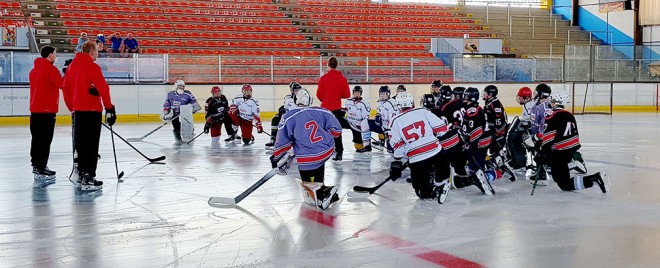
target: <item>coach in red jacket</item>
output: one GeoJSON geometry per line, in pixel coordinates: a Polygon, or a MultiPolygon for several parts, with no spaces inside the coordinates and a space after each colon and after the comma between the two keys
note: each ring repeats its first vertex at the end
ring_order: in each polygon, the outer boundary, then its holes
{"type": "MultiPolygon", "coordinates": [[[[340,122],[343,128],[348,128],[348,124],[344,118],[345,112],[341,110],[341,99],[346,99],[350,97],[350,89],[347,80],[341,72],[337,71],[338,61],[336,57],[329,57],[328,64],[329,71],[321,77],[318,84],[317,97],[321,102],[321,107],[325,108],[331,111],[340,122]]],[[[335,139],[335,157],[332,159],[338,161],[342,160],[343,148],[342,137],[340,136],[335,139]]]]}
{"type": "Polygon", "coordinates": [[[56,58],[56,51],[54,47],[50,46],[43,46],[40,51],[41,57],[36,58],[34,62],[34,67],[29,74],[30,88],[30,131],[32,136],[30,153],[33,170],[36,180],[55,176],[55,172],[50,170],[47,166],[56,120],[56,115],[59,105],[59,91],[62,86],[63,80],[58,69],[54,65],[56,58]]]}
{"type": "Polygon", "coordinates": [[[78,188],[100,189],[102,182],[95,179],[98,158],[97,157],[101,130],[102,114],[104,106],[106,113],[106,123],[111,126],[116,122],[115,108],[112,103],[108,85],[102,73],[100,66],[94,62],[98,55],[97,44],[93,41],[86,41],[82,47],[82,52],[76,54],[65,75],[63,87],[63,95],[67,106],[71,107],[73,112],[74,147],[78,155],[78,188]]]}

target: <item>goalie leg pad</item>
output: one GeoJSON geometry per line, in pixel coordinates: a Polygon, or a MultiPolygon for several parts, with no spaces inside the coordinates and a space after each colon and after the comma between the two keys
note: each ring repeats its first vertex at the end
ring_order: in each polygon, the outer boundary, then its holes
{"type": "Polygon", "coordinates": [[[321,189],[323,185],[323,183],[315,182],[303,182],[301,179],[297,178],[296,180],[298,183],[304,202],[312,206],[317,206],[318,200],[317,194],[317,190],[321,189]]]}

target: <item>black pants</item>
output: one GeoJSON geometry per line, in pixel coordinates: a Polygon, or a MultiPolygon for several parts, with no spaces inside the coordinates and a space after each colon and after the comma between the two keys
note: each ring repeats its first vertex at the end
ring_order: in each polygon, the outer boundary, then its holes
{"type": "Polygon", "coordinates": [[[552,171],[552,178],[562,190],[566,191],[579,190],[592,187],[593,183],[591,179],[587,179],[591,176],[579,176],[575,178],[570,178],[570,171],[568,165],[571,161],[573,156],[577,150],[571,149],[572,150],[560,151],[551,151],[548,155],[548,159],[549,165],[552,171]]]}
{"type": "Polygon", "coordinates": [[[434,198],[435,194],[433,191],[434,183],[443,181],[449,177],[450,173],[448,162],[442,155],[442,153],[439,153],[429,158],[415,163],[410,163],[409,167],[411,173],[412,185],[418,197],[423,198],[434,198]]]}
{"type": "Polygon", "coordinates": [[[181,128],[181,124],[179,119],[178,117],[172,120],[172,125],[174,129],[175,132],[179,132],[180,133],[181,128]]]}
{"type": "MultiPolygon", "coordinates": [[[[351,129],[350,126],[346,120],[344,116],[345,116],[345,112],[340,109],[336,110],[331,111],[333,114],[339,122],[343,129],[351,129]]],[[[344,148],[341,135],[338,137],[334,138],[335,142],[335,152],[339,153],[343,153],[344,148]]]]}
{"type": "Polygon", "coordinates": [[[468,164],[470,171],[471,175],[472,174],[476,173],[480,168],[484,173],[486,171],[485,160],[487,153],[487,148],[475,148],[470,150],[468,153],[468,164]]]}
{"type": "Polygon", "coordinates": [[[31,113],[30,120],[30,131],[32,136],[30,153],[32,166],[41,169],[46,167],[48,162],[51,144],[53,139],[55,123],[56,123],[56,113],[31,113]]]}
{"type": "Polygon", "coordinates": [[[102,112],[77,111],[73,113],[74,131],[74,145],[75,149],[78,154],[78,171],[80,172],[89,173],[92,177],[96,177],[96,172],[98,160],[97,156],[98,154],[101,129],[102,116],[102,112]]]}
{"type": "Polygon", "coordinates": [[[324,165],[323,165],[318,168],[313,170],[299,170],[300,175],[303,182],[316,182],[323,183],[324,181],[324,169],[325,171],[324,165]]]}
{"type": "Polygon", "coordinates": [[[278,130],[278,126],[280,121],[284,114],[280,111],[284,109],[283,108],[282,106],[278,111],[278,115],[277,113],[272,119],[271,124],[271,140],[275,140],[277,136],[278,130]]]}

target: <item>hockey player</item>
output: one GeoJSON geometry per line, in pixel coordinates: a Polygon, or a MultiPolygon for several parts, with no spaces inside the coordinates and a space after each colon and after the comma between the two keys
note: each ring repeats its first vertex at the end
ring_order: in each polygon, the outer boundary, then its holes
{"type": "Polygon", "coordinates": [[[353,134],[353,141],[357,153],[372,152],[371,143],[371,133],[369,128],[368,119],[370,115],[370,106],[362,97],[363,90],[361,86],[355,86],[352,93],[353,97],[345,101],[346,114],[346,118],[353,134]]]}
{"type": "Polygon", "coordinates": [[[231,119],[228,114],[229,108],[229,104],[226,96],[222,94],[221,88],[218,86],[213,86],[211,90],[212,96],[206,100],[205,108],[206,116],[205,114],[206,122],[204,129],[204,133],[211,133],[212,142],[218,142],[220,138],[222,125],[224,124],[227,133],[230,137],[225,141],[233,139],[235,135],[232,125],[231,119]]]}
{"type": "MultiPolygon", "coordinates": [[[[398,95],[393,96],[392,98],[395,104],[398,105],[397,101],[396,100],[397,96],[402,92],[406,92],[407,90],[405,86],[405,85],[401,85],[403,84],[397,86],[396,93],[398,95]]],[[[401,108],[397,107],[396,106],[397,110],[401,110],[399,109],[401,108]]]]}
{"type": "Polygon", "coordinates": [[[273,148],[278,129],[278,125],[281,119],[286,112],[296,107],[296,106],[293,100],[298,90],[302,88],[298,82],[293,81],[289,85],[289,87],[291,94],[284,96],[284,105],[280,106],[278,110],[278,114],[274,116],[271,122],[271,138],[269,143],[265,144],[266,149],[273,148]]]}
{"type": "Polygon", "coordinates": [[[602,175],[600,172],[593,175],[570,177],[569,169],[569,165],[575,153],[581,147],[580,142],[577,124],[573,114],[563,109],[568,97],[557,93],[553,93],[551,100],[552,111],[545,118],[545,124],[540,151],[535,158],[537,164],[542,165],[547,164],[551,167],[553,179],[561,189],[565,191],[580,190],[592,187],[596,183],[604,194],[609,190],[609,180],[606,174],[602,175]]]}
{"type": "Polygon", "coordinates": [[[442,86],[442,82],[439,80],[434,80],[431,85],[430,89],[431,93],[429,94],[424,94],[422,98],[420,103],[422,107],[424,107],[430,110],[436,109],[437,107],[436,105],[440,98],[440,87],[442,86]]]}
{"type": "Polygon", "coordinates": [[[466,144],[468,162],[470,175],[469,177],[459,176],[455,176],[453,181],[455,188],[462,188],[471,185],[477,186],[481,191],[487,195],[493,195],[494,191],[490,185],[485,173],[485,161],[488,147],[490,146],[491,138],[488,134],[489,132],[489,127],[486,121],[486,116],[483,110],[479,105],[479,90],[473,87],[470,87],[465,90],[463,99],[466,107],[461,129],[461,134],[466,144]]]}
{"type": "Polygon", "coordinates": [[[234,98],[233,102],[230,106],[230,115],[236,130],[239,126],[241,130],[242,141],[246,145],[252,144],[254,141],[254,137],[252,133],[253,126],[256,126],[258,134],[263,132],[262,123],[260,117],[260,110],[258,101],[252,98],[252,87],[248,84],[244,84],[242,88],[242,94],[234,98]]]}
{"type": "Polygon", "coordinates": [[[324,108],[316,107],[309,107],[313,100],[311,94],[305,89],[300,89],[295,96],[296,107],[285,113],[279,125],[274,152],[270,159],[274,169],[278,166],[278,161],[284,157],[291,148],[296,157],[301,178],[298,182],[305,202],[324,210],[328,208],[330,204],[338,200],[337,186],[324,186],[324,180],[325,162],[331,157],[334,151],[334,138],[339,137],[342,130],[340,123],[330,111],[324,108]]]}
{"type": "Polygon", "coordinates": [[[494,85],[487,85],[482,92],[484,103],[484,110],[489,127],[492,140],[489,148],[490,154],[489,166],[494,169],[499,177],[503,170],[510,176],[510,180],[515,181],[516,178],[514,173],[506,166],[505,152],[502,151],[506,143],[506,135],[508,120],[505,108],[497,97],[498,93],[498,88],[494,85]]]}
{"type": "Polygon", "coordinates": [[[385,85],[379,88],[379,99],[377,103],[377,113],[374,119],[369,121],[369,126],[372,131],[378,134],[378,141],[380,146],[386,146],[388,152],[392,152],[391,147],[386,141],[386,137],[388,136],[389,132],[389,126],[391,121],[400,111],[396,108],[397,104],[393,103],[390,97],[390,91],[389,87],[385,85]]]}
{"type": "Polygon", "coordinates": [[[514,119],[508,132],[506,142],[507,146],[508,162],[509,166],[513,169],[525,168],[527,161],[527,152],[523,144],[523,138],[528,131],[532,126],[533,122],[532,111],[535,103],[532,100],[532,90],[528,87],[521,87],[516,96],[516,101],[523,107],[521,117],[514,119]]]}
{"type": "Polygon", "coordinates": [[[182,79],[175,82],[175,90],[169,91],[163,106],[163,110],[161,116],[162,121],[166,122],[172,120],[173,132],[176,141],[181,141],[181,122],[178,117],[180,114],[180,107],[183,105],[192,105],[193,114],[202,109],[201,107],[191,92],[185,89],[185,83],[182,79]]]}
{"type": "Polygon", "coordinates": [[[460,100],[460,102],[463,102],[463,94],[465,90],[465,88],[463,87],[455,87],[453,90],[453,98],[456,99],[460,100]]]}
{"type": "Polygon", "coordinates": [[[448,133],[441,137],[440,141],[443,148],[443,154],[450,155],[449,160],[454,170],[454,173],[458,175],[467,176],[466,165],[467,159],[465,154],[462,149],[463,143],[459,136],[464,112],[462,99],[453,99],[453,92],[449,86],[441,86],[440,93],[441,96],[438,105],[440,113],[435,114],[439,117],[443,117],[447,120],[449,128],[448,133]]]}
{"type": "Polygon", "coordinates": [[[448,127],[445,120],[439,118],[426,109],[422,108],[413,109],[414,100],[412,95],[406,92],[402,92],[397,97],[397,101],[402,110],[391,122],[390,143],[394,150],[394,160],[391,164],[390,171],[390,178],[394,181],[400,177],[404,167],[401,160],[404,156],[408,156],[413,188],[417,196],[422,199],[437,198],[439,203],[444,203],[449,189],[449,172],[448,165],[440,164],[448,161],[442,157],[442,147],[437,137],[442,136],[446,133],[448,127]]]}

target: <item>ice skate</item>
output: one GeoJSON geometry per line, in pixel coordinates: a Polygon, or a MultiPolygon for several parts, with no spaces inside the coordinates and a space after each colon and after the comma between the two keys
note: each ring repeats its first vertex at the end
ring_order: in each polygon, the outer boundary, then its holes
{"type": "Polygon", "coordinates": [[[321,188],[316,191],[317,201],[317,207],[323,210],[327,209],[332,203],[339,200],[334,198],[338,189],[337,188],[336,186],[322,186],[321,188]]]}
{"type": "Polygon", "coordinates": [[[33,167],[33,171],[34,177],[35,182],[41,182],[54,181],[56,178],[56,172],[51,170],[47,167],[41,169],[39,168],[33,167]]]}
{"type": "Polygon", "coordinates": [[[80,178],[77,184],[77,189],[81,191],[94,191],[101,190],[102,188],[103,182],[97,180],[88,173],[82,173],[81,175],[80,173],[80,178]]]}
{"type": "Polygon", "coordinates": [[[598,185],[603,194],[609,192],[611,186],[610,182],[609,177],[606,172],[601,173],[599,172],[593,175],[595,176],[592,180],[593,183],[598,185]]]}
{"type": "Polygon", "coordinates": [[[437,200],[439,204],[443,204],[445,202],[448,195],[450,189],[450,185],[451,185],[448,180],[444,180],[444,181],[438,183],[437,181],[435,187],[434,191],[436,192],[437,200]]]}

